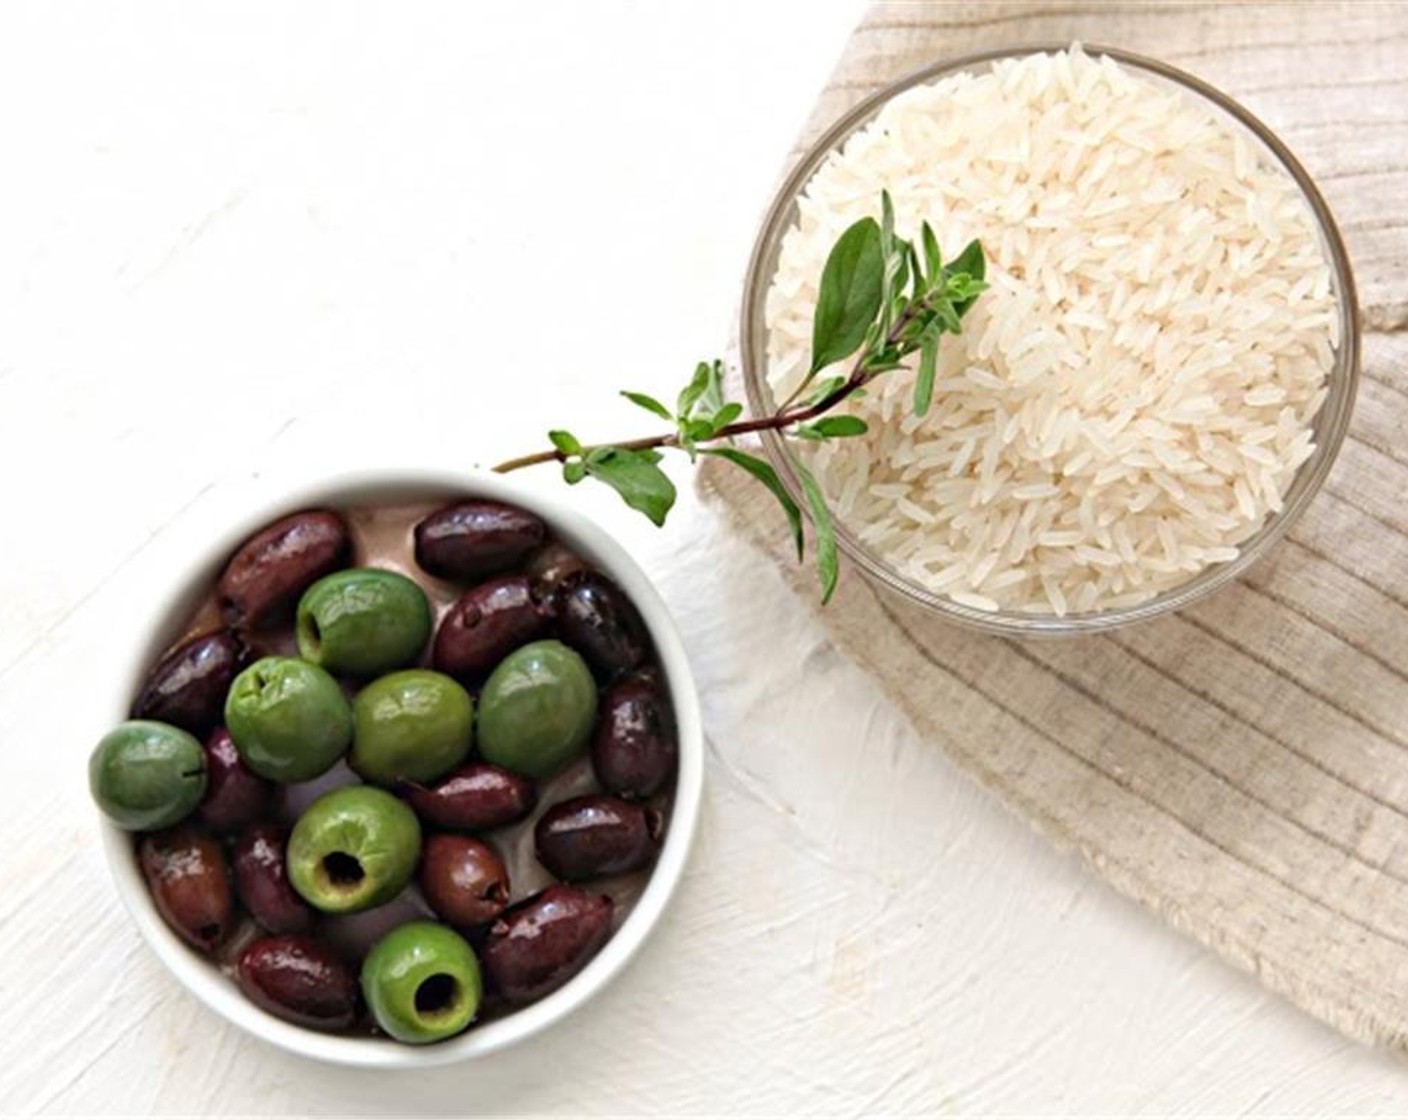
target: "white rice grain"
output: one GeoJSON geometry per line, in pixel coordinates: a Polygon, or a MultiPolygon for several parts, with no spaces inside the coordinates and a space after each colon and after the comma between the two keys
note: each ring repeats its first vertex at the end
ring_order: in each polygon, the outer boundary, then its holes
{"type": "Polygon", "coordinates": [[[891,190],[899,232],[910,237],[929,219],[948,252],[981,237],[991,287],[940,350],[933,407],[925,418],[911,415],[912,380],[904,370],[886,375],[849,409],[871,426],[867,437],[799,447],[842,520],[871,548],[933,591],[980,610],[1018,609],[1060,614],[1135,605],[1183,582],[1208,564],[1228,562],[1282,502],[1297,469],[1315,452],[1311,424],[1323,401],[1340,328],[1331,274],[1310,213],[1289,177],[1195,97],[1075,49],[996,63],[990,72],[953,77],[900,94],[817,170],[799,201],[800,222],[785,235],[766,305],[769,381],[780,396],[792,390],[809,365],[811,322],[824,258],[842,229],[876,210],[881,189],[891,190]]]}

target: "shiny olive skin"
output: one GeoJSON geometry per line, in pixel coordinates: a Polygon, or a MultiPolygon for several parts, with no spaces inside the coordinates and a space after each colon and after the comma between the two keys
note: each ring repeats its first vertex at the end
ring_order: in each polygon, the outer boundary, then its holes
{"type": "Polygon", "coordinates": [[[649,652],[649,642],[644,624],[636,608],[617,585],[600,572],[587,570],[573,573],[565,578],[557,591],[555,607],[559,635],[565,643],[578,651],[601,677],[608,679],[637,667],[645,660],[649,652]]]}
{"type": "Polygon", "coordinates": [[[550,610],[542,603],[529,580],[521,576],[503,576],[494,578],[469,590],[452,605],[437,628],[433,649],[433,664],[437,670],[462,679],[471,679],[487,673],[513,650],[544,635],[551,622],[550,610]]]}
{"type": "Polygon", "coordinates": [[[89,758],[90,793],[102,812],[119,827],[133,832],[170,827],[194,812],[207,788],[205,754],[198,740],[184,730],[156,721],[132,720],[119,725],[101,739],[89,758]]]}
{"type": "Polygon", "coordinates": [[[322,795],[306,809],[295,824],[289,838],[285,863],[291,884],[302,898],[325,913],[344,914],[367,910],[391,901],[410,883],[421,849],[421,830],[414,812],[398,798],[373,786],[355,785],[338,788],[322,795]]]}
{"type": "Polygon", "coordinates": [[[273,799],[275,784],[257,775],[246,766],[226,727],[217,727],[206,740],[204,747],[207,789],[198,811],[198,819],[205,826],[216,831],[231,831],[252,823],[265,814],[273,799]]]}
{"type": "Polygon", "coordinates": [[[447,580],[469,582],[515,567],[546,539],[546,525],[536,515],[518,507],[488,500],[469,500],[446,507],[431,514],[416,525],[414,533],[416,563],[427,573],[447,580]]]}
{"type": "Polygon", "coordinates": [[[206,734],[220,721],[226,692],[245,658],[241,643],[230,632],[220,631],[191,638],[166,654],[149,673],[132,708],[132,718],[153,720],[174,725],[200,737],[206,734]]]}
{"type": "Polygon", "coordinates": [[[612,797],[594,795],[574,798],[552,806],[538,820],[534,833],[537,857],[540,863],[558,879],[575,882],[633,871],[649,864],[658,853],[663,822],[658,812],[635,803],[612,797]]]}
{"type": "Polygon", "coordinates": [[[642,799],[651,797],[663,789],[673,776],[678,760],[678,739],[668,701],[659,686],[649,678],[632,677],[615,684],[603,695],[601,716],[593,739],[591,754],[593,769],[598,781],[606,791],[621,797],[642,799]]]}
{"type": "Polygon", "coordinates": [[[586,570],[591,566],[588,560],[556,541],[549,541],[524,563],[523,572],[545,596],[552,596],[568,576],[576,572],[586,570]]]}
{"type": "Polygon", "coordinates": [[[233,891],[223,851],[218,841],[210,835],[187,826],[146,835],[139,844],[139,862],[158,910],[168,925],[187,943],[204,952],[211,952],[232,928],[234,917],[233,891]]]}
{"type": "Polygon", "coordinates": [[[286,866],[287,831],[275,825],[259,825],[245,831],[233,847],[231,860],[238,899],[255,920],[271,934],[290,934],[306,932],[311,926],[315,914],[293,888],[288,878],[286,866]]]}
{"type": "Polygon", "coordinates": [[[555,990],[580,971],[610,938],[614,905],[610,897],[571,886],[554,885],[509,908],[490,928],[481,951],[481,961],[492,990],[511,1003],[529,1003],[555,990]]]}
{"type": "Polygon", "coordinates": [[[487,680],[480,698],[478,738],[480,754],[487,760],[521,774],[540,779],[550,775],[580,753],[589,741],[597,713],[597,691],[589,669],[578,654],[556,640],[543,640],[521,647],[502,661],[487,680]]]}
{"type": "Polygon", "coordinates": [[[537,785],[530,779],[488,762],[474,761],[461,767],[433,786],[405,783],[399,793],[426,823],[445,829],[472,832],[487,831],[517,822],[527,816],[537,805],[537,785]]]}
{"type": "Polygon", "coordinates": [[[437,1041],[463,1031],[478,1013],[483,987],[479,962],[469,944],[449,927],[425,920],[403,924],[378,941],[363,962],[360,987],[379,1028],[401,1042],[420,1044],[437,1041]]]}
{"type": "Polygon", "coordinates": [[[459,926],[476,926],[496,919],[508,904],[510,892],[508,873],[500,856],[486,843],[466,836],[443,833],[430,836],[425,842],[419,876],[421,891],[430,907],[446,922],[459,926]]]}
{"type": "Polygon", "coordinates": [[[459,765],[470,751],[475,707],[470,696],[460,684],[447,675],[429,670],[405,670],[382,676],[361,690],[353,700],[353,742],[349,761],[353,769],[368,782],[389,787],[405,781],[427,782],[439,779],[459,765]]]}
{"type": "Polygon", "coordinates": [[[236,973],[240,988],[252,1002],[275,1016],[298,1025],[326,1031],[344,1030],[354,1024],[357,1012],[358,983],[355,972],[325,945],[311,937],[286,935],[261,938],[250,943],[239,956],[236,973]]]}
{"type": "Polygon", "coordinates": [[[335,572],[318,580],[301,596],[296,613],[296,639],[301,657],[334,673],[367,678],[417,661],[432,628],[432,614],[425,594],[415,582],[394,571],[371,568],[354,568],[335,572]]]}
{"type": "Polygon", "coordinates": [[[344,565],[352,549],[347,525],[339,514],[324,509],[294,513],[266,527],[239,547],[226,566],[217,583],[217,592],[228,616],[235,624],[252,629],[261,629],[287,619],[302,592],[316,580],[344,565]]]}
{"type": "Polygon", "coordinates": [[[352,716],[347,700],[336,680],[323,669],[300,659],[274,656],[261,659],[241,672],[232,685],[225,706],[225,723],[246,765],[256,774],[283,783],[310,781],[327,771],[345,752],[352,738],[352,716]]]}

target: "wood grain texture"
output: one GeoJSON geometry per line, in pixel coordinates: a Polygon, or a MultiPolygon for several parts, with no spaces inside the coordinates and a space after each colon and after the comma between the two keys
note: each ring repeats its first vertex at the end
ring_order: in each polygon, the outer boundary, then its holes
{"type": "MultiPolygon", "coordinates": [[[[1237,97],[1287,141],[1322,188],[1351,250],[1366,331],[1363,385],[1351,431],[1323,492],[1283,544],[1236,585],[1179,615],[1117,634],[1058,643],[1023,643],[979,636],[943,624],[852,574],[822,620],[840,647],[878,678],[919,729],[1062,845],[1076,848],[1108,881],[1318,1017],[1355,1037],[1408,1050],[1408,451],[1408,4],[1372,3],[1286,4],[875,4],[857,30],[793,156],[847,107],[884,84],[936,58],[1015,43],[1079,40],[1143,51],[1190,70],[1237,97]]],[[[767,495],[711,463],[701,483],[789,571],[786,543],[767,495]]],[[[809,576],[792,573],[809,597],[809,576]]]]}

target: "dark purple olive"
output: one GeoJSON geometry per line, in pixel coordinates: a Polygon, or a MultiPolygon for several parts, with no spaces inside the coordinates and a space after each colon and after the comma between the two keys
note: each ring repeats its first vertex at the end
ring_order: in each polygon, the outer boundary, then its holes
{"type": "Polygon", "coordinates": [[[432,575],[449,580],[469,582],[512,568],[543,543],[547,527],[537,516],[521,508],[493,501],[473,500],[451,505],[429,515],[416,526],[414,532],[416,562],[421,568],[432,575]]]}
{"type": "Polygon", "coordinates": [[[200,822],[216,831],[229,831],[243,827],[262,817],[271,802],[275,791],[274,783],[255,774],[244,763],[227,729],[218,726],[204,743],[207,781],[206,793],[198,811],[200,822]]]}
{"type": "Polygon", "coordinates": [[[313,938],[302,936],[274,936],[254,940],[241,954],[236,968],[240,988],[250,1000],[273,1015],[299,1025],[324,1030],[340,1030],[350,1027],[356,1019],[358,983],[354,971],[326,946],[313,938]]]}
{"type": "Polygon", "coordinates": [[[677,735],[669,705],[658,684],[646,677],[634,677],[616,684],[605,693],[591,751],[593,769],[601,786],[610,793],[627,798],[649,798],[664,788],[674,774],[678,756],[677,735]]]}
{"type": "Polygon", "coordinates": [[[426,901],[445,922],[460,926],[474,926],[489,922],[501,915],[508,902],[510,889],[507,870],[498,854],[487,844],[465,836],[443,833],[430,836],[424,844],[420,874],[420,886],[426,901]]]}
{"type": "Polygon", "coordinates": [[[221,718],[226,694],[243,661],[243,648],[231,633],[222,631],[191,638],[166,654],[149,673],[132,709],[133,718],[152,720],[174,725],[199,736],[207,734],[221,718]]]}
{"type": "Polygon", "coordinates": [[[217,946],[232,926],[234,910],[230,879],[221,845],[210,835],[183,825],[143,837],[139,849],[139,862],[158,910],[166,922],[182,939],[203,952],[209,952],[217,946]]]}
{"type": "Polygon", "coordinates": [[[452,605],[437,629],[433,649],[434,669],[461,678],[469,678],[486,674],[513,650],[543,635],[547,631],[551,611],[540,601],[528,579],[520,576],[505,576],[492,579],[469,590],[452,605]]]}
{"type": "Polygon", "coordinates": [[[648,864],[658,851],[663,822],[657,811],[617,798],[594,795],[574,798],[552,806],[538,820],[534,832],[537,858],[557,878],[567,881],[580,881],[633,871],[648,864]]]}
{"type": "Polygon", "coordinates": [[[277,521],[244,543],[229,561],[217,584],[218,594],[234,622],[258,630],[291,616],[298,597],[316,580],[344,565],[350,554],[350,538],[346,524],[338,513],[319,510],[296,513],[277,521]]]}
{"type": "Polygon", "coordinates": [[[588,963],[610,936],[614,905],[610,897],[570,886],[554,885],[509,908],[491,927],[484,941],[480,959],[492,990],[513,1004],[534,1001],[561,986],[588,963]]]}
{"type": "Polygon", "coordinates": [[[287,832],[276,826],[264,825],[249,829],[241,835],[233,850],[232,859],[236,890],[241,902],[259,924],[273,934],[302,933],[312,926],[313,913],[289,882],[286,869],[287,832]]]}
{"type": "Polygon", "coordinates": [[[531,779],[490,763],[477,761],[465,765],[432,787],[407,782],[400,790],[402,796],[426,823],[440,828],[473,832],[489,830],[513,823],[527,816],[537,804],[536,784],[531,779]]]}
{"type": "Polygon", "coordinates": [[[524,564],[523,571],[533,583],[549,595],[554,594],[567,577],[576,572],[588,569],[590,565],[586,559],[556,541],[549,541],[524,564]]]}
{"type": "Polygon", "coordinates": [[[555,603],[559,634],[565,643],[577,650],[600,675],[608,678],[634,668],[644,660],[648,652],[648,641],[644,625],[635,607],[617,585],[601,573],[589,570],[574,573],[566,578],[560,586],[555,603]]]}

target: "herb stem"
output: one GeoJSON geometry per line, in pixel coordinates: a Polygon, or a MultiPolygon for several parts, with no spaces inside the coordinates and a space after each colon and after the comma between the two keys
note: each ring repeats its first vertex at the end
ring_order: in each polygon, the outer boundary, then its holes
{"type": "MultiPolygon", "coordinates": [[[[735,437],[762,431],[782,429],[814,419],[828,412],[878,375],[866,369],[868,353],[863,352],[854,364],[845,382],[820,400],[801,408],[790,408],[801,390],[795,391],[785,404],[770,416],[737,421],[717,431],[710,441],[729,440],[735,437]]],[[[679,446],[679,433],[668,433],[624,441],[587,445],[582,448],[581,455],[607,447],[633,451],[679,446]]],[[[504,461],[492,468],[495,473],[507,473],[531,466],[552,462],[564,463],[569,457],[559,449],[550,449],[504,461]]],[[[887,345],[897,342],[907,325],[917,316],[926,301],[917,301],[906,306],[896,320],[886,338],[887,345]]]]}

